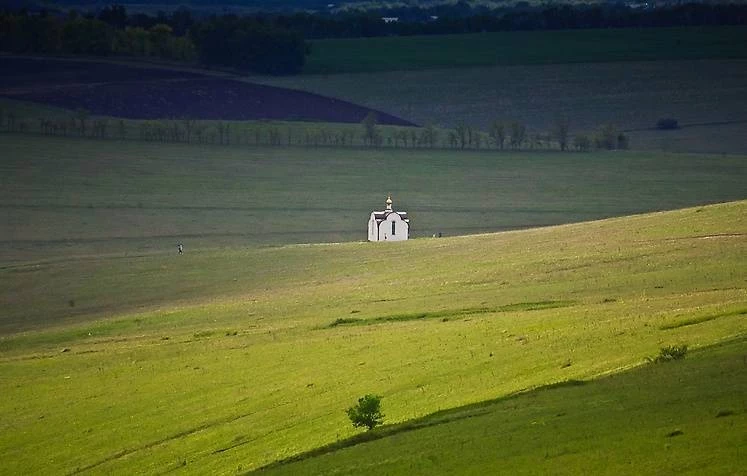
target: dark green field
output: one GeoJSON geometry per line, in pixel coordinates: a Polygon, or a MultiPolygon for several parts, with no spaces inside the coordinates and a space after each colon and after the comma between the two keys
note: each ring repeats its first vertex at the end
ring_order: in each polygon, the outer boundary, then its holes
{"type": "Polygon", "coordinates": [[[593,154],[468,152],[444,150],[218,147],[74,139],[2,134],[0,142],[5,157],[0,165],[0,216],[2,220],[0,263],[53,259],[102,253],[124,255],[175,251],[179,240],[190,250],[215,247],[364,240],[369,212],[383,207],[387,194],[392,194],[397,208],[410,212],[412,237],[449,236],[575,222],[747,198],[747,161],[741,156],[683,155],[626,152],[593,154]]]}
{"type": "Polygon", "coordinates": [[[312,52],[304,69],[304,74],[328,74],[414,70],[501,65],[527,65],[561,63],[580,63],[655,60],[685,60],[747,57],[747,27],[687,27],[675,28],[580,30],[482,33],[478,34],[321,40],[312,41],[312,52]]]}

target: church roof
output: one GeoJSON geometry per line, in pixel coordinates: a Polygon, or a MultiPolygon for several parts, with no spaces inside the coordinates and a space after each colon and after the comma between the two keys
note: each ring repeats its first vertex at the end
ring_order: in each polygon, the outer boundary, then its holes
{"type": "Polygon", "coordinates": [[[374,217],[377,221],[381,221],[385,220],[388,215],[392,213],[398,214],[403,220],[408,221],[407,212],[400,212],[392,210],[392,202],[391,195],[388,195],[386,202],[386,210],[382,211],[376,211],[372,212],[374,217]]]}
{"type": "Polygon", "coordinates": [[[409,220],[407,212],[401,212],[389,210],[385,210],[387,211],[376,211],[372,212],[376,220],[381,220],[381,221],[385,220],[388,215],[393,213],[397,214],[404,220],[409,220]]]}

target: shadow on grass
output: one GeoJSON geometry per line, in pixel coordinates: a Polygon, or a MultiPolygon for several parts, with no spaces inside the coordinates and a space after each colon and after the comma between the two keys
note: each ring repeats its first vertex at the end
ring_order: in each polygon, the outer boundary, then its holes
{"type": "Polygon", "coordinates": [[[747,309],[743,309],[736,310],[722,313],[703,316],[687,319],[682,321],[664,325],[659,328],[661,330],[669,330],[698,324],[714,320],[723,317],[738,316],[747,314],[747,309]]]}
{"type": "MultiPolygon", "coordinates": [[[[501,403],[528,396],[563,388],[582,386],[628,372],[616,372],[585,380],[579,380],[571,379],[541,386],[524,389],[500,397],[455,408],[440,411],[415,419],[396,424],[387,425],[302,453],[280,460],[258,468],[245,474],[274,469],[288,464],[302,461],[331,453],[365,443],[387,438],[394,435],[436,426],[470,418],[474,418],[489,414],[494,411],[494,406],[501,403]]],[[[698,354],[736,345],[742,345],[747,341],[747,337],[741,335],[708,346],[700,347],[692,352],[698,354]]],[[[714,417],[719,418],[730,417],[736,413],[730,409],[722,409],[714,417]]],[[[676,431],[665,436],[677,436],[676,431]]]]}
{"type": "Polygon", "coordinates": [[[471,315],[490,313],[531,311],[567,307],[574,305],[576,301],[539,301],[535,302],[516,303],[497,307],[481,307],[457,309],[412,313],[395,314],[371,318],[339,318],[327,326],[327,328],[332,328],[344,325],[370,325],[389,322],[396,322],[427,319],[435,319],[440,318],[445,321],[455,318],[471,315]]]}
{"type": "Polygon", "coordinates": [[[423,417],[392,425],[385,425],[376,429],[357,434],[349,438],[342,440],[302,453],[274,462],[256,469],[246,474],[268,470],[290,463],[297,462],[331,453],[361,444],[389,437],[402,433],[436,426],[460,420],[482,416],[491,412],[491,407],[497,403],[507,401],[529,393],[548,391],[560,388],[585,385],[588,381],[571,379],[542,386],[518,391],[501,397],[472,404],[456,408],[439,411],[423,417]]]}

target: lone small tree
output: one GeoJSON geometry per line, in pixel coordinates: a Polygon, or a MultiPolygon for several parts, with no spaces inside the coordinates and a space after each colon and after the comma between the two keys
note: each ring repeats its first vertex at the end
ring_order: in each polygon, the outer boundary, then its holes
{"type": "Polygon", "coordinates": [[[378,140],[379,132],[377,126],[378,120],[377,115],[374,111],[370,111],[363,120],[362,123],[364,130],[364,141],[369,145],[376,145],[378,140]]]}
{"type": "Polygon", "coordinates": [[[497,121],[495,121],[491,124],[489,133],[491,137],[497,148],[503,150],[506,137],[506,129],[504,123],[497,121]]]}
{"type": "Polygon", "coordinates": [[[561,151],[566,151],[569,141],[570,120],[565,116],[561,116],[556,119],[553,132],[556,140],[557,140],[560,147],[561,151]]]}
{"type": "Polygon", "coordinates": [[[381,424],[384,416],[380,410],[381,397],[376,395],[368,394],[358,399],[358,404],[347,409],[347,414],[351,421],[354,427],[365,427],[369,430],[381,424]]]}

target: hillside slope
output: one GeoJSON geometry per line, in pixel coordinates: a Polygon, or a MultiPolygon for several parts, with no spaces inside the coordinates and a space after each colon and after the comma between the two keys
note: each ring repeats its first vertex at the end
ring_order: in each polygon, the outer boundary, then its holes
{"type": "Polygon", "coordinates": [[[743,429],[747,423],[747,413],[742,396],[747,392],[744,363],[747,341],[742,339],[721,344],[687,356],[685,361],[644,367],[591,382],[574,381],[484,403],[442,412],[414,421],[392,426],[333,445],[328,451],[309,454],[301,460],[264,469],[261,474],[369,474],[373,475],[450,474],[633,474],[738,474],[742,468],[742,453],[747,437],[743,429]]]}
{"type": "Polygon", "coordinates": [[[663,345],[686,343],[694,350],[745,335],[744,315],[747,310],[747,201],[507,233],[377,244],[358,243],[196,251],[184,255],[108,256],[11,266],[0,270],[3,313],[13,319],[31,319],[37,330],[5,335],[0,339],[0,370],[4,388],[0,403],[0,470],[9,473],[72,473],[89,471],[112,474],[177,471],[194,474],[250,470],[355,434],[343,411],[365,392],[383,395],[389,424],[559,381],[591,378],[641,365],[663,345]]]}

